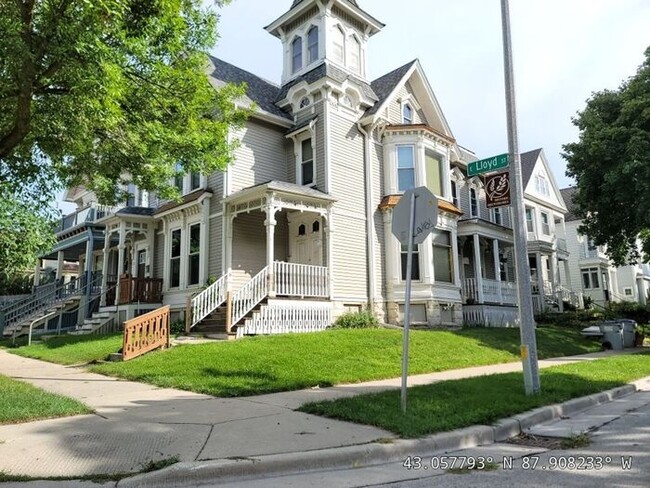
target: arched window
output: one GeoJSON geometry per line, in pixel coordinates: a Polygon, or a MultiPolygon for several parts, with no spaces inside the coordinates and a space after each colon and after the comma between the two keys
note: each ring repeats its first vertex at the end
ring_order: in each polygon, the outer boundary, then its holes
{"type": "Polygon", "coordinates": [[[307,40],[308,42],[308,65],[318,60],[319,56],[319,31],[317,26],[313,26],[308,32],[307,40]]]}
{"type": "Polygon", "coordinates": [[[411,106],[407,103],[403,105],[403,124],[412,124],[413,122],[413,110],[411,106]]]}
{"type": "Polygon", "coordinates": [[[333,46],[333,61],[334,61],[342,65],[345,63],[345,35],[340,26],[336,26],[333,30],[332,40],[333,46]]]}
{"type": "Polygon", "coordinates": [[[306,226],[303,224],[301,224],[298,229],[298,235],[306,235],[306,226]]]}
{"type": "Polygon", "coordinates": [[[292,43],[292,73],[296,73],[298,71],[302,68],[302,37],[296,37],[292,43]]]}
{"type": "Polygon", "coordinates": [[[312,232],[314,232],[315,233],[320,231],[320,222],[318,221],[314,221],[312,225],[312,232]]]}
{"type": "Polygon", "coordinates": [[[351,70],[355,72],[360,73],[361,63],[361,45],[359,41],[355,36],[351,36],[350,43],[351,47],[349,55],[349,66],[351,70]]]}
{"type": "Polygon", "coordinates": [[[310,104],[310,100],[308,97],[304,97],[300,102],[300,108],[304,108],[309,106],[310,104]]]}

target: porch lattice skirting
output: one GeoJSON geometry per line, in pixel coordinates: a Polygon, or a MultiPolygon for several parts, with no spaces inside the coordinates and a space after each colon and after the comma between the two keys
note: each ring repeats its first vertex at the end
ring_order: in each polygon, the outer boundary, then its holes
{"type": "Polygon", "coordinates": [[[254,314],[252,318],[246,320],[243,327],[237,328],[237,337],[240,338],[246,335],[292,333],[299,333],[321,331],[332,325],[332,305],[328,302],[308,302],[304,301],[296,302],[278,301],[261,307],[259,311],[254,314]]]}
{"type": "Polygon", "coordinates": [[[516,307],[481,305],[463,305],[463,320],[465,324],[475,326],[498,327],[513,327],[517,326],[518,313],[516,307]]]}

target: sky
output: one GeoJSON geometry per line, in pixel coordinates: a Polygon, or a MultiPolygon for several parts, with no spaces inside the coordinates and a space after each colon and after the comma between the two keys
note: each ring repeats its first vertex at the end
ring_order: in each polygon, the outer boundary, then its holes
{"type": "MultiPolygon", "coordinates": [[[[644,57],[643,53],[650,44],[650,0],[510,0],[510,5],[520,152],[543,148],[559,187],[569,186],[573,182],[565,176],[566,164],[560,155],[563,144],[577,140],[579,134],[570,121],[594,91],[618,88],[622,81],[635,74],[644,57]]],[[[357,0],[360,7],[385,24],[385,28],[370,39],[368,47],[368,70],[370,81],[416,58],[420,61],[457,141],[483,158],[507,152],[500,0],[357,0]]],[[[216,56],[275,83],[280,83],[282,64],[281,42],[262,29],[289,9],[293,0],[233,0],[231,4],[218,9],[220,38],[212,52],[216,56]]]]}

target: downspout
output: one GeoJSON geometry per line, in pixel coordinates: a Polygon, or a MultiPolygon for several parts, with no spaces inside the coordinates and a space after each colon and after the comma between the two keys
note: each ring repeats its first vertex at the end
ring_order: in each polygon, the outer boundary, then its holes
{"type": "Polygon", "coordinates": [[[375,310],[375,281],[376,277],[375,270],[375,248],[373,236],[374,234],[374,224],[372,208],[373,197],[372,192],[372,179],[371,156],[370,152],[372,132],[375,126],[371,125],[368,131],[365,130],[360,122],[357,122],[357,127],[359,131],[364,137],[365,146],[364,155],[365,196],[366,200],[366,225],[367,247],[367,258],[368,272],[367,276],[368,282],[368,295],[370,312],[374,314],[375,310]]]}

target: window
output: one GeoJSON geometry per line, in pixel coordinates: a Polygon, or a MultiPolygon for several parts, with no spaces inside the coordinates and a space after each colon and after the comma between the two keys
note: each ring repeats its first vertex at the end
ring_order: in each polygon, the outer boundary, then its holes
{"type": "Polygon", "coordinates": [[[310,104],[310,100],[308,97],[304,97],[300,102],[300,108],[304,108],[309,106],[310,104]]]}
{"type": "Polygon", "coordinates": [[[397,146],[398,172],[398,191],[402,191],[402,192],[415,187],[415,167],[414,146],[397,146]]]}
{"type": "Polygon", "coordinates": [[[593,239],[589,238],[587,240],[587,249],[590,251],[595,251],[597,248],[593,239]]]}
{"type": "Polygon", "coordinates": [[[479,217],[478,206],[477,190],[475,188],[471,188],[470,191],[470,217],[479,217]]]}
{"type": "Polygon", "coordinates": [[[344,54],[345,46],[344,48],[345,40],[345,36],[342,30],[338,25],[333,30],[333,60],[343,65],[345,60],[344,54]]]}
{"type": "Polygon", "coordinates": [[[443,177],[442,158],[438,155],[426,149],[425,153],[426,175],[428,189],[436,196],[443,196],[443,188],[442,181],[443,177]]]}
{"type": "Polygon", "coordinates": [[[298,71],[302,68],[302,38],[297,36],[292,43],[292,73],[296,73],[298,71]]]}
{"type": "Polygon", "coordinates": [[[413,111],[410,105],[408,104],[404,104],[403,107],[402,112],[403,124],[412,124],[413,122],[413,111]]]}
{"type": "MultiPolygon", "coordinates": [[[[411,277],[412,280],[420,280],[419,252],[419,245],[414,245],[413,248],[412,264],[411,277]]],[[[406,281],[407,277],[407,269],[408,247],[407,245],[401,245],[401,277],[402,281],[406,281]]]]}
{"type": "Polygon", "coordinates": [[[351,47],[349,59],[349,66],[352,71],[359,73],[361,65],[360,63],[361,57],[361,45],[358,39],[354,35],[351,38],[351,47]]]}
{"type": "Polygon", "coordinates": [[[551,235],[549,221],[549,216],[546,212],[541,212],[542,232],[545,235],[551,235]]]}
{"type": "Polygon", "coordinates": [[[308,64],[315,62],[319,57],[319,34],[318,27],[314,26],[308,31],[307,39],[308,45],[307,47],[308,51],[308,64]]]}
{"type": "Polygon", "coordinates": [[[180,274],[181,252],[181,229],[176,229],[171,231],[171,242],[170,265],[170,288],[180,287],[180,274]]]}
{"type": "Polygon", "coordinates": [[[584,289],[596,289],[600,288],[599,284],[598,269],[596,268],[589,268],[587,269],[583,269],[581,273],[582,273],[583,285],[584,289]]]}
{"type": "Polygon", "coordinates": [[[633,295],[633,289],[629,287],[625,287],[624,290],[624,295],[627,297],[632,297],[633,295]]]}
{"type": "Polygon", "coordinates": [[[452,261],[451,257],[452,253],[450,234],[450,232],[434,230],[432,234],[433,238],[433,258],[434,278],[435,282],[453,283],[452,261]]]}
{"type": "Polygon", "coordinates": [[[493,218],[493,222],[498,225],[502,225],[503,220],[502,217],[502,213],[501,208],[494,208],[493,210],[492,208],[493,218]]]}
{"type": "Polygon", "coordinates": [[[190,187],[190,191],[193,191],[200,188],[201,186],[201,175],[198,173],[193,173],[195,172],[191,173],[190,187]]]}
{"type": "Polygon", "coordinates": [[[539,194],[546,196],[550,196],[550,191],[548,182],[544,174],[537,174],[535,179],[536,183],[536,189],[539,194]]]}
{"type": "Polygon", "coordinates": [[[457,182],[453,180],[451,180],[451,189],[452,203],[457,207],[459,207],[458,193],[457,186],[457,182]]]}
{"type": "Polygon", "coordinates": [[[534,212],[532,208],[526,208],[525,212],[526,218],[526,220],[527,232],[533,233],[534,231],[534,212]]]}
{"type": "Polygon", "coordinates": [[[302,185],[309,185],[314,183],[314,167],[313,154],[312,139],[309,138],[302,141],[301,146],[301,178],[300,180],[302,185]]]}
{"type": "Polygon", "coordinates": [[[299,236],[306,235],[306,226],[303,224],[301,224],[298,229],[298,234],[299,236]]]}
{"type": "Polygon", "coordinates": [[[320,232],[320,222],[318,221],[314,221],[312,225],[312,232],[315,233],[320,232]]]}
{"type": "Polygon", "coordinates": [[[198,223],[190,226],[189,229],[188,275],[188,285],[194,285],[199,284],[200,276],[200,241],[201,227],[198,223]]]}
{"type": "Polygon", "coordinates": [[[182,195],[184,189],[183,184],[184,180],[184,176],[182,172],[182,166],[179,162],[176,165],[176,174],[174,178],[174,185],[179,191],[182,195]]]}

